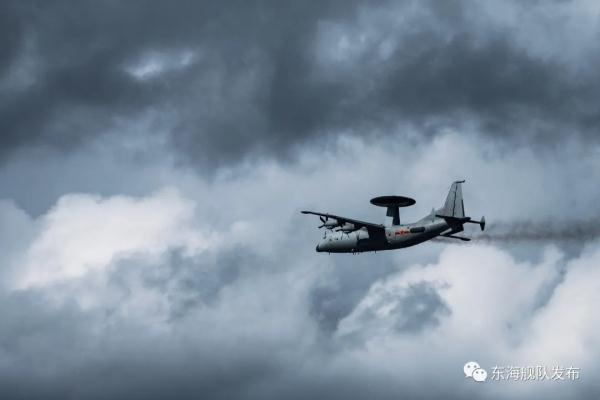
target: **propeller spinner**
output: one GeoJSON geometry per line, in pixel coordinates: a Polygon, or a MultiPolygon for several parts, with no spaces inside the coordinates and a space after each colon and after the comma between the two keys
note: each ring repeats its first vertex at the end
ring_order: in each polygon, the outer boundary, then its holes
{"type": "Polygon", "coordinates": [[[340,224],[336,219],[333,219],[329,220],[329,218],[320,216],[320,219],[322,223],[323,224],[318,227],[319,229],[324,227],[327,229],[332,230],[337,227],[341,225],[340,224]]]}

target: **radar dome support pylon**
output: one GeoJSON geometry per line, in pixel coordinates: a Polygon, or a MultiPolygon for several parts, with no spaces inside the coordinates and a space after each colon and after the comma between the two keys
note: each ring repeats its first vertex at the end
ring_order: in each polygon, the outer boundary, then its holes
{"type": "Polygon", "coordinates": [[[370,200],[371,204],[378,206],[387,208],[386,215],[388,217],[392,217],[392,225],[400,225],[400,217],[399,208],[413,205],[417,202],[413,199],[408,197],[402,196],[380,196],[374,198],[370,200]]]}

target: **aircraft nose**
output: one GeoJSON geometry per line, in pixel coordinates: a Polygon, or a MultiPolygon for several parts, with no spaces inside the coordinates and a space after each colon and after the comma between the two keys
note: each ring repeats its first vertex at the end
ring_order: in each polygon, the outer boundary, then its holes
{"type": "Polygon", "coordinates": [[[320,252],[319,244],[317,244],[316,248],[316,252],[320,252]]]}

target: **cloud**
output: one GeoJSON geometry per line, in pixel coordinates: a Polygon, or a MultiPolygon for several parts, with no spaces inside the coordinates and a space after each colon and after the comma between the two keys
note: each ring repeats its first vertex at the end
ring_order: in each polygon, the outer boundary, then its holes
{"type": "Polygon", "coordinates": [[[152,1],[133,1],[126,6],[85,2],[74,5],[61,2],[40,5],[33,2],[6,5],[11,35],[4,35],[6,53],[1,84],[5,89],[0,100],[4,160],[16,150],[37,146],[74,150],[104,135],[120,135],[125,127],[151,121],[145,137],[167,141],[178,160],[198,167],[204,173],[250,158],[294,159],[297,147],[316,146],[340,135],[351,134],[366,138],[394,136],[404,140],[410,131],[427,140],[448,128],[473,130],[496,139],[541,144],[575,135],[583,139],[595,141],[597,72],[584,66],[596,62],[595,21],[575,3],[555,3],[523,7],[516,3],[497,4],[384,2],[370,7],[352,2],[331,1],[284,7],[277,2],[235,2],[235,6],[185,2],[173,7],[152,1]],[[556,44],[565,42],[561,49],[577,47],[588,51],[571,51],[568,59],[556,44]]]}
{"type": "Polygon", "coordinates": [[[581,257],[570,262],[567,268],[567,272],[562,283],[555,289],[554,294],[547,304],[533,319],[532,330],[533,334],[529,337],[524,346],[524,357],[536,357],[549,362],[553,359],[572,357],[590,368],[594,368],[594,358],[598,351],[598,340],[592,332],[596,329],[600,322],[595,314],[590,310],[597,299],[598,258],[600,254],[596,245],[590,245],[581,257]],[[560,340],[561,346],[554,346],[555,340],[560,340]]]}
{"type": "MultiPolygon", "coordinates": [[[[269,1],[210,4],[184,1],[175,5],[135,0],[127,3],[7,2],[0,7],[0,128],[4,134],[0,154],[0,389],[1,398],[239,398],[597,398],[598,386],[592,377],[600,347],[595,337],[597,234],[579,221],[596,221],[600,159],[596,136],[598,7],[592,2],[519,3],[419,2],[308,2],[292,5],[269,1]],[[367,201],[376,195],[397,194],[415,197],[418,204],[402,212],[402,221],[413,221],[441,205],[451,181],[463,178],[466,214],[489,221],[485,234],[500,240],[462,244],[432,242],[400,251],[354,256],[315,254],[318,220],[299,214],[300,209],[314,209],[381,223],[384,215],[367,201]],[[488,368],[495,364],[572,364],[582,368],[582,380],[571,384],[470,384],[462,376],[462,364],[472,358],[488,368]],[[566,228],[580,243],[560,240],[566,228]],[[518,233],[520,241],[503,240],[518,233]]],[[[480,229],[471,225],[465,234],[475,237],[480,229]]]]}
{"type": "MultiPolygon", "coordinates": [[[[478,335],[485,330],[489,341],[497,340],[494,333],[503,338],[506,325],[515,324],[536,304],[536,292],[543,283],[553,281],[556,273],[557,252],[546,253],[546,265],[535,267],[517,264],[507,254],[490,247],[459,246],[446,248],[442,253],[437,266],[415,266],[408,270],[389,277],[383,282],[376,283],[371,287],[370,292],[343,322],[339,333],[351,332],[355,330],[369,329],[376,325],[362,323],[362,318],[369,316],[386,324],[387,328],[382,334],[389,335],[391,330],[395,330],[396,318],[407,318],[416,308],[393,317],[399,307],[410,306],[410,297],[402,293],[414,293],[417,287],[423,292],[419,298],[422,302],[428,299],[436,306],[431,307],[424,303],[420,305],[422,310],[441,311],[439,331],[447,329],[458,336],[463,336],[462,340],[477,340],[468,333],[478,335]],[[511,299],[503,298],[502,293],[516,281],[520,281],[520,287],[513,287],[511,299]],[[526,273],[529,278],[525,279],[520,275],[526,273]]],[[[368,341],[374,339],[375,333],[369,330],[364,338],[368,341]]]]}
{"type": "MultiPolygon", "coordinates": [[[[20,274],[2,293],[3,314],[0,374],[11,379],[0,386],[3,397],[12,398],[25,391],[32,397],[60,398],[66,395],[102,398],[112,395],[123,396],[135,390],[140,381],[152,376],[161,377],[143,397],[162,396],[166,387],[177,397],[186,397],[184,386],[192,393],[215,390],[238,395],[244,386],[276,372],[277,359],[270,360],[268,353],[274,351],[285,353],[293,342],[298,352],[311,337],[305,313],[296,313],[304,299],[300,295],[313,280],[298,268],[273,268],[269,260],[240,245],[237,235],[241,232],[236,226],[224,227],[207,241],[201,228],[193,225],[192,204],[171,190],[143,198],[120,196],[102,198],[86,195],[72,195],[62,198],[34,227],[37,231],[24,251],[16,267],[20,274]],[[182,360],[194,373],[175,374],[171,368],[180,368],[182,360]],[[113,385],[99,387],[95,382],[99,377],[113,385]]],[[[298,262],[289,256],[287,263],[298,262]]]]}
{"type": "MultiPolygon", "coordinates": [[[[202,224],[196,202],[173,191],[162,191],[143,198],[120,196],[105,198],[87,195],[68,195],[36,221],[25,218],[23,225],[29,224],[28,246],[20,246],[21,260],[38,259],[34,277],[44,277],[43,268],[57,264],[69,266],[46,279],[20,287],[21,279],[1,291],[3,316],[0,373],[4,378],[0,390],[9,399],[23,392],[29,397],[58,398],[68,396],[100,398],[127,396],[134,392],[145,398],[173,397],[185,398],[210,391],[211,397],[248,398],[302,397],[308,393],[331,398],[368,395],[387,399],[407,392],[423,398],[437,397],[442,391],[456,394],[471,390],[462,380],[462,364],[472,357],[484,365],[563,363],[592,371],[600,346],[593,336],[597,322],[586,310],[597,302],[592,269],[600,256],[593,245],[571,260],[555,247],[547,247],[539,260],[519,261],[507,251],[484,245],[447,246],[429,263],[418,263],[419,254],[408,252],[354,262],[315,254],[300,258],[287,250],[298,243],[295,236],[283,235],[274,248],[265,253],[254,249],[244,231],[227,224],[215,229],[202,224]],[[569,329],[560,328],[567,317],[569,329]],[[349,297],[343,289],[355,290],[349,297]]],[[[566,385],[550,388],[542,383],[521,393],[519,388],[494,382],[482,389],[487,397],[545,395],[584,394],[596,387],[586,379],[580,386],[566,385]]]]}
{"type": "MultiPolygon", "coordinates": [[[[579,281],[590,278],[589,268],[598,262],[598,253],[592,245],[579,258],[565,262],[562,254],[552,247],[547,247],[543,259],[535,263],[518,262],[506,253],[488,246],[469,246],[448,247],[434,264],[417,265],[375,283],[354,311],[340,322],[339,337],[347,342],[350,349],[346,361],[362,367],[378,376],[394,373],[403,389],[413,391],[424,397],[433,396],[442,388],[453,387],[452,393],[470,390],[461,380],[460,369],[464,362],[475,359],[490,372],[493,366],[522,365],[545,365],[550,372],[554,365],[573,366],[593,370],[591,360],[600,349],[590,332],[599,324],[594,317],[587,318],[587,309],[594,303],[597,293],[592,284],[579,281]],[[451,312],[440,316],[437,324],[430,327],[417,336],[397,332],[397,321],[410,317],[410,312],[403,315],[396,312],[403,302],[402,294],[415,285],[428,285],[451,312]],[[566,314],[570,323],[564,324],[566,314]]],[[[588,394],[594,383],[586,380],[557,386],[555,382],[531,382],[527,384],[490,382],[474,397],[504,398],[508,396],[519,398],[533,395],[556,396],[563,394],[588,394]]]]}
{"type": "Polygon", "coordinates": [[[185,226],[193,211],[192,204],[179,196],[176,192],[166,191],[148,199],[136,200],[125,197],[113,197],[107,200],[87,195],[71,195],[62,197],[55,207],[48,212],[40,222],[41,230],[27,251],[18,269],[15,286],[20,289],[36,286],[45,286],[53,282],[80,277],[92,271],[104,267],[115,260],[134,254],[140,254],[151,258],[161,254],[171,248],[179,248],[190,253],[199,252],[210,246],[213,239],[185,226]]]}
{"type": "MultiPolygon", "coordinates": [[[[441,317],[448,315],[450,311],[438,293],[435,287],[426,282],[417,282],[400,289],[387,292],[375,300],[366,297],[353,312],[359,315],[357,323],[362,326],[374,327],[377,322],[383,320],[387,324],[391,324],[391,328],[398,333],[420,333],[429,328],[437,326],[441,317]],[[363,302],[372,302],[376,302],[381,304],[369,304],[365,307],[363,302]]],[[[339,333],[343,335],[349,333],[344,332],[348,329],[344,324],[339,333]]]]}

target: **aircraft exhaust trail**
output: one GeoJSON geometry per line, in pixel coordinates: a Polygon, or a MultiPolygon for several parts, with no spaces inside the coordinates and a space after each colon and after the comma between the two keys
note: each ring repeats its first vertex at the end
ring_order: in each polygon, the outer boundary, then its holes
{"type": "Polygon", "coordinates": [[[473,241],[486,242],[516,242],[529,241],[533,242],[560,241],[590,241],[600,238],[600,217],[586,220],[565,220],[559,221],[555,220],[535,221],[503,222],[490,223],[485,232],[471,236],[473,241]]]}

